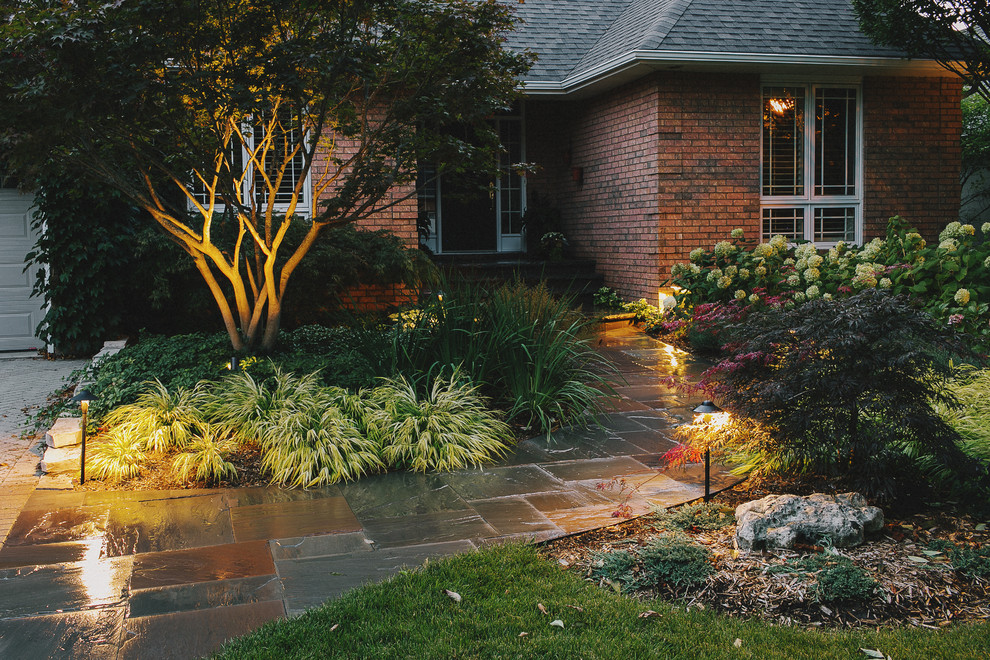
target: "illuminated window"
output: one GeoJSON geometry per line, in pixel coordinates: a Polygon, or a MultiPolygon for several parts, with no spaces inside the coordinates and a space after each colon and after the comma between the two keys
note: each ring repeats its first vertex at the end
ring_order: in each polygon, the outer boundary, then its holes
{"type": "Polygon", "coordinates": [[[775,234],[784,235],[793,241],[807,240],[826,245],[840,241],[861,242],[861,117],[858,88],[831,85],[765,86],[763,92],[762,168],[761,179],[763,234],[764,240],[775,234]]]}

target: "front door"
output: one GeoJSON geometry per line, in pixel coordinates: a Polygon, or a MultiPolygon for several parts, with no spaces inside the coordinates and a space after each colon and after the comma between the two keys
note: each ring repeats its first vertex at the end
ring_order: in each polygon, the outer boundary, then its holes
{"type": "Polygon", "coordinates": [[[445,175],[432,183],[432,171],[422,171],[424,183],[419,192],[420,216],[423,230],[422,242],[436,253],[463,253],[467,252],[488,253],[521,252],[524,248],[522,221],[525,205],[525,178],[521,174],[519,165],[524,159],[523,124],[521,110],[512,114],[500,115],[494,120],[502,145],[502,151],[499,156],[499,175],[495,181],[478,177],[445,175]]]}

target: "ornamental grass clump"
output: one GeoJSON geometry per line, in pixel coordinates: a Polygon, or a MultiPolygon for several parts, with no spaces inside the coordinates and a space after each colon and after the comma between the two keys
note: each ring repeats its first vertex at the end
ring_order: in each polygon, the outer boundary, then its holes
{"type": "Polygon", "coordinates": [[[290,487],[308,488],[330,484],[343,480],[351,480],[382,470],[381,448],[377,441],[364,435],[358,425],[336,406],[333,394],[321,391],[311,396],[291,401],[258,423],[262,453],[262,468],[271,478],[273,482],[290,487]]]}
{"type": "Polygon", "coordinates": [[[387,379],[369,395],[369,404],[375,408],[369,415],[381,434],[383,456],[388,465],[406,468],[416,472],[456,470],[481,464],[503,454],[512,440],[511,429],[486,407],[484,398],[479,395],[476,387],[464,381],[462,372],[456,371],[448,377],[437,376],[429,386],[425,395],[419,393],[414,385],[402,376],[387,379]]]}
{"type": "Polygon", "coordinates": [[[87,458],[87,463],[91,476],[95,478],[117,482],[135,477],[141,473],[142,467],[147,458],[143,440],[121,427],[116,427],[107,432],[99,442],[93,443],[90,454],[87,458]]]}
{"type": "Polygon", "coordinates": [[[104,424],[115,429],[116,433],[126,435],[140,443],[143,449],[156,452],[163,452],[184,447],[196,433],[196,427],[203,419],[199,404],[201,390],[179,387],[169,391],[160,381],[156,380],[147,384],[147,388],[134,403],[118,407],[104,417],[104,424]]]}
{"type": "Polygon", "coordinates": [[[237,471],[233,463],[227,459],[237,448],[239,444],[232,440],[220,429],[212,425],[204,423],[199,426],[196,435],[173,460],[172,469],[181,481],[191,480],[216,483],[224,479],[236,477],[237,471]]]}
{"type": "Polygon", "coordinates": [[[241,442],[255,445],[269,428],[271,420],[278,417],[289,404],[301,405],[305,402],[312,402],[321,390],[317,372],[299,376],[273,365],[274,376],[267,381],[258,380],[246,372],[239,372],[228,376],[213,387],[209,388],[203,403],[205,416],[213,423],[233,434],[241,442]]]}

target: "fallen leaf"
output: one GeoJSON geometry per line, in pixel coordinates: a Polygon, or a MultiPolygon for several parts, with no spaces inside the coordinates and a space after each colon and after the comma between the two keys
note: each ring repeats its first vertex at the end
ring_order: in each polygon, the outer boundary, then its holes
{"type": "Polygon", "coordinates": [[[830,616],[833,614],[832,610],[827,607],[823,605],[820,605],[819,608],[826,616],[830,616]]]}
{"type": "Polygon", "coordinates": [[[910,556],[906,557],[911,561],[915,563],[921,564],[925,564],[930,563],[928,559],[923,557],[917,556],[910,556]]]}
{"type": "Polygon", "coordinates": [[[524,637],[529,635],[529,633],[527,632],[520,632],[518,636],[520,637],[524,637]]]}
{"type": "Polygon", "coordinates": [[[741,639],[737,637],[734,641],[733,646],[740,649],[743,643],[741,639]]]}
{"type": "Polygon", "coordinates": [[[638,618],[644,618],[642,619],[649,618],[655,616],[661,616],[658,612],[652,610],[648,610],[638,614],[638,618]]]}
{"type": "Polygon", "coordinates": [[[548,612],[547,608],[541,603],[538,603],[537,606],[540,612],[546,615],[548,612]]]}
{"type": "Polygon", "coordinates": [[[987,529],[987,525],[984,523],[980,523],[975,526],[975,530],[978,531],[984,531],[987,529]]]}
{"type": "Polygon", "coordinates": [[[564,623],[561,619],[557,619],[553,621],[548,625],[555,626],[560,628],[564,628],[564,623]]]}
{"type": "Polygon", "coordinates": [[[456,602],[459,603],[462,601],[462,597],[456,592],[450,590],[444,589],[443,592],[449,597],[456,602]]]}
{"type": "Polygon", "coordinates": [[[335,624],[329,629],[331,632],[336,630],[339,626],[339,622],[338,624],[335,624]]]}
{"type": "Polygon", "coordinates": [[[567,605],[567,607],[571,608],[580,612],[584,612],[584,610],[582,607],[574,605],[567,605]]]}
{"type": "Polygon", "coordinates": [[[870,658],[881,659],[885,659],[886,656],[878,650],[862,648],[860,648],[860,651],[870,658]]]}

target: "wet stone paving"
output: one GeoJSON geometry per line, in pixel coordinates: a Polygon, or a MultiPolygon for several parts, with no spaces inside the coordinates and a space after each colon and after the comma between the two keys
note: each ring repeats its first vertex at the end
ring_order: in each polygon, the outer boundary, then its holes
{"type": "MultiPolygon", "coordinates": [[[[486,468],[436,474],[389,473],[312,491],[253,488],[203,490],[90,492],[37,488],[21,511],[0,551],[0,658],[190,658],[209,654],[225,640],[245,633],[270,620],[294,616],[365,583],[377,581],[432,558],[468,551],[501,539],[542,540],[617,523],[614,513],[627,506],[633,515],[695,499],[704,493],[702,466],[657,472],[661,455],[675,445],[672,429],[689,419],[700,398],[686,395],[666,385],[668,376],[694,381],[707,365],[626,325],[602,332],[598,346],[622,372],[610,412],[586,428],[571,428],[521,442],[510,456],[486,468]]],[[[712,468],[713,490],[734,481],[720,468],[712,468]]]]}

